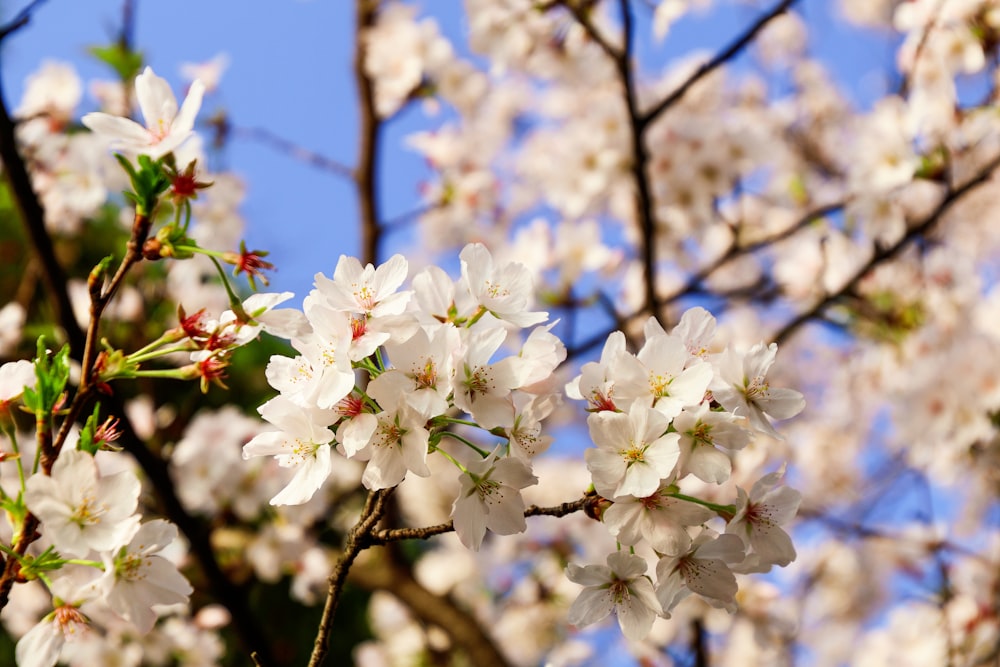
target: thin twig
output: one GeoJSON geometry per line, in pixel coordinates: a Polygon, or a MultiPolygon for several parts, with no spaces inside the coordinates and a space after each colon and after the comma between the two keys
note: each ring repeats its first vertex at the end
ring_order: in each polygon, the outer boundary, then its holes
{"type": "Polygon", "coordinates": [[[751,43],[766,25],[786,11],[799,0],[782,0],[770,11],[761,17],[741,35],[710,60],[703,64],[679,86],[662,100],[642,115],[641,122],[645,126],[654,121],[669,108],[681,100],[696,83],[713,71],[729,61],[737,55],[751,43]]]}
{"type": "MultiPolygon", "coordinates": [[[[369,537],[369,543],[373,545],[382,545],[403,540],[418,539],[428,539],[434,536],[455,531],[453,522],[448,522],[421,528],[406,528],[383,530],[375,532],[369,537]]],[[[587,494],[577,500],[550,507],[541,507],[533,505],[527,508],[524,513],[524,517],[541,516],[547,516],[562,517],[582,510],[597,497],[592,494],[587,494]]]]}
{"type": "Polygon", "coordinates": [[[375,109],[374,84],[365,71],[366,34],[376,23],[379,5],[378,0],[356,0],[356,45],[354,57],[354,73],[358,93],[360,122],[357,164],[354,174],[358,196],[361,227],[361,262],[374,264],[378,261],[382,233],[379,208],[377,162],[383,124],[375,109]]]}
{"type": "Polygon", "coordinates": [[[386,501],[394,487],[370,492],[358,521],[348,534],[344,549],[328,579],[328,592],[308,667],[318,667],[322,665],[328,651],[329,640],[335,615],[350,568],[360,552],[373,544],[370,536],[385,510],[386,501]]]}
{"type": "Polygon", "coordinates": [[[335,174],[340,177],[354,181],[354,171],[346,165],[314,151],[307,149],[264,128],[232,126],[227,128],[235,137],[256,141],[269,146],[296,159],[315,167],[335,174]]]}
{"type": "Polygon", "coordinates": [[[46,0],[33,0],[24,8],[9,22],[0,28],[0,41],[28,24],[32,18],[33,12],[46,0]]]}
{"type": "Polygon", "coordinates": [[[882,263],[895,257],[917,240],[929,233],[946,212],[967,193],[988,181],[1000,165],[1000,156],[997,156],[982,168],[977,175],[956,188],[952,188],[931,214],[919,224],[909,228],[905,235],[894,244],[883,248],[877,248],[871,258],[853,274],[851,278],[840,288],[829,293],[810,307],[803,311],[774,334],[772,341],[781,344],[806,323],[816,318],[827,308],[845,296],[855,291],[864,277],[882,263]]]}

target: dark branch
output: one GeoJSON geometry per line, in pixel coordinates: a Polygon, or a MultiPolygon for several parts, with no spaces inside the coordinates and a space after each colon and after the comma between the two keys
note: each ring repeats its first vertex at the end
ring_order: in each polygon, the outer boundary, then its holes
{"type": "MultiPolygon", "coordinates": [[[[452,521],[423,528],[405,528],[377,531],[370,536],[369,543],[375,545],[382,545],[403,540],[416,539],[428,539],[434,536],[455,531],[452,521]]],[[[524,517],[539,516],[549,516],[562,517],[584,509],[595,500],[596,495],[588,494],[575,501],[563,503],[557,506],[549,507],[529,506],[524,513],[524,517]]]]}
{"type": "Polygon", "coordinates": [[[340,177],[354,181],[354,173],[351,168],[337,161],[298,145],[291,141],[281,137],[264,128],[235,126],[227,128],[232,135],[241,138],[259,142],[310,165],[333,173],[340,177]]]}
{"type": "Polygon", "coordinates": [[[702,65],[677,88],[657,104],[646,112],[641,118],[641,124],[646,125],[652,122],[668,109],[682,99],[691,87],[703,78],[733,58],[749,45],[767,24],[782,14],[799,0],[782,0],[770,11],[759,19],[742,34],[713,58],[702,65]]]}
{"type": "Polygon", "coordinates": [[[772,341],[781,344],[806,323],[818,317],[830,306],[849,294],[854,293],[862,280],[867,274],[882,263],[895,257],[917,240],[927,235],[950,208],[966,194],[987,182],[1000,165],[999,155],[983,167],[975,176],[958,187],[950,189],[945,197],[932,213],[919,224],[909,228],[906,234],[895,244],[882,248],[877,248],[872,257],[840,288],[828,294],[785,325],[772,337],[772,341]]]}
{"type": "Polygon", "coordinates": [[[24,8],[8,23],[0,27],[0,41],[28,24],[32,18],[33,12],[46,0],[33,0],[24,8]]]}

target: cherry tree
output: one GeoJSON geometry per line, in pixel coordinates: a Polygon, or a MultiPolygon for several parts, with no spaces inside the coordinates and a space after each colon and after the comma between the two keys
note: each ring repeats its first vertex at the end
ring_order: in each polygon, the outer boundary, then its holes
{"type": "MultiPolygon", "coordinates": [[[[1000,656],[1000,534],[996,531],[1000,401],[995,216],[1000,146],[997,100],[1000,9],[992,0],[841,0],[836,10],[859,31],[882,31],[892,52],[884,90],[868,104],[854,104],[813,49],[815,0],[749,2],[748,20],[719,51],[659,63],[654,50],[687,29],[692,12],[735,10],[710,0],[470,0],[448,9],[396,0],[356,0],[353,63],[359,116],[355,162],[345,165],[222,109],[209,116],[201,108],[225,82],[225,58],[186,67],[183,93],[147,65],[133,34],[137,2],[126,0],[115,43],[92,51],[116,78],[85,84],[71,63],[41,62],[17,101],[0,91],[0,301],[0,553],[0,616],[8,653],[22,666],[121,664],[595,665],[624,658],[643,665],[854,664],[988,665],[1000,656]],[[261,142],[350,185],[357,200],[360,250],[310,230],[333,258],[304,293],[270,292],[268,252],[246,246],[243,214],[244,182],[217,166],[234,142],[261,142]],[[411,150],[426,162],[418,183],[386,180],[392,150],[411,150]],[[412,199],[412,213],[391,220],[381,208],[387,190],[412,199]],[[398,146],[386,146],[388,131],[404,117],[420,126],[398,146]],[[437,12],[462,10],[461,34],[442,29],[437,12]]],[[[0,44],[30,37],[33,16],[53,9],[36,0],[0,25],[0,44]]]]}

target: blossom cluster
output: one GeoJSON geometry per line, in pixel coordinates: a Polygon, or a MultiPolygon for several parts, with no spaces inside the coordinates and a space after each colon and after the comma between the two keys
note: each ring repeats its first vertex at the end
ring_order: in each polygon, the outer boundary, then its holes
{"type": "Polygon", "coordinates": [[[629,547],[632,553],[619,551],[609,555],[607,565],[570,566],[568,577],[587,587],[570,610],[570,621],[583,626],[616,611],[624,634],[633,640],[646,637],[656,615],[666,615],[689,594],[696,593],[712,606],[735,610],[736,572],[767,572],[773,565],[786,566],[795,559],[795,549],[781,525],[793,518],[802,495],[782,484],[783,470],[762,477],[749,493],[738,487],[734,505],[722,506],[681,492],[685,478],[690,475],[704,483],[720,484],[730,480],[733,453],[745,447],[756,434],[779,437],[768,418],[784,419],[798,414],[806,405],[799,391],[770,387],[766,375],[776,356],[776,345],[759,344],[741,353],[731,348],[710,356],[716,320],[702,308],[688,310],[669,334],[652,317],[645,325],[645,342],[636,355],[627,351],[624,334],[617,333],[608,338],[599,361],[587,363],[566,389],[570,397],[588,401],[588,429],[596,448],[584,452],[595,489],[605,500],[601,518],[620,545],[629,547]],[[656,555],[656,585],[646,576],[647,561],[635,551],[656,555]],[[706,524],[714,517],[725,519],[725,532],[721,535],[706,524]]]}
{"type": "MultiPolygon", "coordinates": [[[[306,503],[329,477],[337,455],[366,462],[361,482],[370,491],[395,487],[408,475],[429,477],[428,455],[439,453],[458,467],[460,490],[451,507],[455,530],[464,545],[478,551],[487,531],[512,535],[526,530],[522,490],[536,483],[531,464],[553,441],[541,426],[562,400],[553,375],[567,354],[545,312],[532,311],[533,291],[528,269],[516,262],[497,263],[483,244],[469,244],[461,253],[461,276],[457,281],[435,266],[415,275],[411,290],[400,291],[407,276],[407,261],[399,254],[376,268],[342,255],[331,279],[319,274],[302,307],[308,327],[290,341],[298,356],[272,356],[265,374],[278,395],[259,407],[260,414],[278,430],[258,434],[244,446],[244,457],[271,456],[296,473],[270,503],[278,505],[306,503]],[[477,428],[492,444],[482,449],[458,426],[477,428]],[[472,456],[453,453],[444,438],[466,445],[472,456]]],[[[623,332],[610,335],[599,361],[585,364],[564,391],[571,398],[586,400],[592,448],[584,453],[606,525],[622,546],[649,550],[659,556],[655,597],[643,558],[620,551],[609,556],[608,566],[569,567],[569,578],[589,586],[571,611],[570,621],[584,626],[617,609],[625,635],[637,639],[648,633],[655,614],[665,615],[691,591],[724,608],[734,608],[735,572],[760,572],[793,561],[796,552],[781,526],[795,514],[800,494],[780,484],[784,472],[768,474],[748,493],[740,488],[734,505],[724,506],[681,493],[683,480],[690,475],[715,485],[729,480],[732,454],[747,445],[755,435],[778,436],[768,418],[792,418],[805,406],[800,392],[770,387],[767,377],[777,346],[760,344],[742,353],[732,349],[709,355],[716,321],[703,308],[689,310],[670,334],[652,317],[645,326],[646,341],[635,355],[627,351],[623,332]],[[723,536],[706,525],[717,515],[727,520],[723,536]]]]}

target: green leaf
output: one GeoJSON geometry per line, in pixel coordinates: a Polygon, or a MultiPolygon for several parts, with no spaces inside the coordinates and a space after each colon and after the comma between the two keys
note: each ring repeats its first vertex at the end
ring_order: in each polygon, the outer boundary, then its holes
{"type": "Polygon", "coordinates": [[[93,456],[100,449],[99,444],[95,444],[94,439],[94,435],[100,424],[100,404],[96,403],[93,412],[88,418],[80,432],[77,449],[88,452],[93,456]]]}
{"type": "Polygon", "coordinates": [[[141,52],[128,50],[118,43],[107,46],[92,46],[88,48],[88,52],[102,62],[110,66],[118,75],[122,81],[130,81],[139,73],[143,63],[143,57],[141,52]]]}
{"type": "Polygon", "coordinates": [[[63,396],[69,377],[69,345],[64,345],[57,353],[53,354],[46,348],[44,337],[40,337],[37,342],[37,352],[34,364],[37,381],[35,389],[26,389],[24,396],[25,405],[37,414],[51,414],[63,396]]]}

